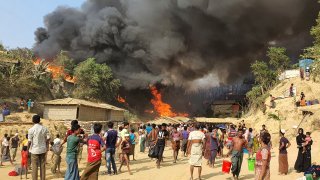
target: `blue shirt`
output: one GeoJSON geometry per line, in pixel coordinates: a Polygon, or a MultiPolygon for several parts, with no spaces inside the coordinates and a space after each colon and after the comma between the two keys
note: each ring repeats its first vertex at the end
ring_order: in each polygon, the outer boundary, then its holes
{"type": "Polygon", "coordinates": [[[118,138],[118,132],[115,130],[111,129],[107,131],[104,135],[104,136],[106,139],[106,144],[107,148],[115,148],[116,143],[118,138]]]}
{"type": "Polygon", "coordinates": [[[136,144],[135,141],[135,135],[132,133],[130,133],[130,143],[132,144],[136,144]]]}
{"type": "Polygon", "coordinates": [[[152,131],[152,127],[150,126],[148,126],[147,125],[146,130],[148,134],[152,131]]]}

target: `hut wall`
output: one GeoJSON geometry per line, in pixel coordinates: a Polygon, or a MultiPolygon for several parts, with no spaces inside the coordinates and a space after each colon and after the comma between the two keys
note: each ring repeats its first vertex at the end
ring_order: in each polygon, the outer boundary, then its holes
{"type": "Polygon", "coordinates": [[[123,121],[124,119],[124,111],[119,111],[111,110],[110,113],[110,120],[115,121],[123,121]]]}
{"type": "Polygon", "coordinates": [[[44,107],[44,111],[43,115],[45,119],[58,120],[72,120],[77,118],[77,107],[76,105],[72,106],[51,105],[45,105],[44,107]]]}
{"type": "Polygon", "coordinates": [[[80,106],[79,111],[79,118],[77,118],[81,121],[106,121],[106,109],[90,107],[84,106],[80,106]]]}

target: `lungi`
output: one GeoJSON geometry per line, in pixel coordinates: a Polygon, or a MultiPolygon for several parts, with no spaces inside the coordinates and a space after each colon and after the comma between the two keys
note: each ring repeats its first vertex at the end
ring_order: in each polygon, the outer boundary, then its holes
{"type": "Polygon", "coordinates": [[[202,151],[203,147],[202,143],[193,143],[191,147],[191,151],[190,155],[189,164],[193,166],[200,166],[198,167],[202,166],[202,151]]]}
{"type": "Polygon", "coordinates": [[[244,152],[240,151],[233,150],[232,153],[231,161],[232,163],[232,169],[231,167],[232,174],[238,177],[240,173],[243,159],[243,153],[244,152]]]}

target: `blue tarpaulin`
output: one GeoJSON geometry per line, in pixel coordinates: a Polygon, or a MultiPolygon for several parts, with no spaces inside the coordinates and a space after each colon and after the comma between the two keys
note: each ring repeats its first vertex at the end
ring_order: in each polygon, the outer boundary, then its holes
{"type": "Polygon", "coordinates": [[[303,59],[299,61],[299,67],[305,69],[307,68],[305,67],[310,67],[313,62],[313,60],[311,59],[303,59]]]}

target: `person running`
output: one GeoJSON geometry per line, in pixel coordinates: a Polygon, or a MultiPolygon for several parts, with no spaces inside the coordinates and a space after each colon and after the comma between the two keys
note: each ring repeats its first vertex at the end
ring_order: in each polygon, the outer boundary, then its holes
{"type": "Polygon", "coordinates": [[[67,169],[65,175],[65,180],[79,180],[80,178],[79,173],[77,160],[78,148],[80,141],[78,135],[80,132],[80,125],[76,124],[75,124],[71,127],[72,133],[73,131],[72,135],[69,135],[67,139],[67,148],[66,155],[67,169]]]}
{"type": "Polygon", "coordinates": [[[130,143],[131,147],[130,146],[130,151],[129,155],[132,155],[133,157],[133,161],[135,161],[135,151],[136,139],[135,130],[133,129],[132,128],[129,135],[130,139],[130,143]]]}
{"type": "Polygon", "coordinates": [[[160,168],[160,163],[163,159],[163,154],[166,143],[166,139],[168,138],[169,134],[167,130],[166,131],[166,126],[167,126],[164,122],[161,126],[161,128],[158,133],[156,138],[155,145],[155,151],[157,155],[157,160],[156,162],[157,168],[160,168]]]}
{"type": "Polygon", "coordinates": [[[247,143],[245,139],[243,137],[243,129],[240,129],[239,128],[237,137],[234,137],[232,141],[233,146],[231,147],[229,152],[228,155],[232,155],[231,157],[232,167],[231,169],[233,176],[234,179],[238,179],[241,169],[243,158],[243,149],[244,147],[247,148],[247,143]]]}
{"type": "Polygon", "coordinates": [[[88,150],[88,155],[87,162],[88,160],[87,166],[81,176],[81,180],[98,180],[99,170],[101,163],[102,152],[106,150],[106,147],[104,142],[100,135],[102,129],[102,125],[96,122],[93,126],[94,134],[89,137],[87,141],[88,150]]]}
{"type": "Polygon", "coordinates": [[[118,133],[117,131],[113,129],[114,123],[112,122],[108,122],[107,127],[108,125],[108,129],[104,136],[106,143],[106,153],[107,171],[108,175],[111,175],[111,168],[112,166],[113,174],[115,175],[117,174],[117,170],[115,162],[115,151],[117,146],[118,148],[118,144],[117,143],[119,138],[118,133]]]}
{"type": "Polygon", "coordinates": [[[184,153],[182,154],[185,158],[186,157],[187,149],[187,145],[188,141],[189,133],[187,130],[187,126],[184,126],[182,132],[181,131],[182,136],[182,140],[181,151],[184,153]]]}
{"type": "MultiPolygon", "coordinates": [[[[28,173],[28,157],[29,155],[27,146],[23,146],[21,153],[21,167],[25,172],[25,178],[28,179],[27,175],[28,173]]],[[[20,179],[22,179],[22,174],[24,173],[20,173],[20,179]]]]}
{"type": "Polygon", "coordinates": [[[188,148],[188,154],[190,154],[189,165],[190,163],[190,175],[191,175],[190,179],[193,180],[193,175],[194,167],[197,167],[198,169],[198,175],[199,179],[201,179],[202,163],[202,158],[203,148],[205,141],[205,135],[200,130],[200,126],[195,124],[194,129],[189,135],[188,142],[187,150],[188,148]]]}
{"type": "Polygon", "coordinates": [[[288,162],[287,147],[288,149],[291,145],[291,144],[287,138],[285,136],[285,131],[286,130],[282,129],[280,131],[280,137],[279,154],[279,174],[282,175],[286,175],[288,172],[288,162]]]}
{"type": "Polygon", "coordinates": [[[270,166],[271,154],[270,149],[268,145],[271,139],[271,137],[269,133],[267,132],[263,134],[260,139],[261,147],[256,154],[255,174],[255,179],[258,180],[270,180],[270,166]]]}
{"type": "Polygon", "coordinates": [[[33,180],[37,180],[38,178],[38,168],[40,165],[40,178],[41,180],[45,180],[46,178],[46,154],[48,150],[47,148],[49,143],[50,138],[50,134],[47,128],[41,125],[40,123],[40,119],[41,119],[39,115],[34,115],[32,119],[34,126],[28,130],[28,139],[29,143],[28,144],[28,148],[31,154],[32,174],[32,176],[33,180]]]}
{"type": "Polygon", "coordinates": [[[178,127],[174,126],[172,132],[171,137],[172,135],[172,144],[173,154],[174,162],[172,163],[176,163],[178,155],[178,153],[180,149],[180,141],[182,138],[182,136],[180,132],[176,130],[178,129],[176,128],[178,127]]]}
{"type": "Polygon", "coordinates": [[[11,149],[12,161],[15,161],[15,157],[16,157],[17,150],[20,145],[19,140],[20,142],[19,135],[17,132],[12,139],[11,137],[11,149]]]}
{"type": "Polygon", "coordinates": [[[121,171],[121,169],[124,164],[126,164],[128,169],[129,174],[132,175],[131,171],[130,170],[129,161],[130,147],[131,149],[130,144],[130,135],[128,134],[123,135],[125,136],[124,140],[122,141],[120,147],[121,145],[121,150],[122,154],[121,156],[122,158],[120,166],[118,170],[119,174],[121,171]]]}

